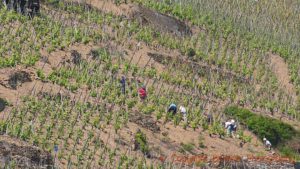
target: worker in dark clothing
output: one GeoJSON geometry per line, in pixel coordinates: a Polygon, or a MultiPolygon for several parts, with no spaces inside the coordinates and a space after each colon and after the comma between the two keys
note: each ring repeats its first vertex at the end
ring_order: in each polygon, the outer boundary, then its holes
{"type": "Polygon", "coordinates": [[[32,16],[39,14],[40,8],[40,4],[39,0],[28,0],[28,8],[30,11],[29,10],[29,15],[32,16]]]}
{"type": "Polygon", "coordinates": [[[168,109],[168,113],[172,112],[173,117],[177,112],[177,108],[176,104],[172,103],[169,107],[168,109]]]}
{"type": "Polygon", "coordinates": [[[19,0],[12,0],[13,2],[13,7],[14,11],[18,12],[18,6],[19,0]]]}
{"type": "Polygon", "coordinates": [[[8,5],[9,0],[2,0],[2,4],[6,6],[8,5]]]}
{"type": "MultiPolygon", "coordinates": [[[[20,8],[20,12],[23,14],[25,14],[26,4],[27,0],[3,0],[4,5],[9,9],[12,9],[16,11],[17,13],[18,11],[18,7],[20,8]]],[[[28,1],[29,9],[33,9],[33,12],[34,10],[36,14],[39,10],[39,0],[30,0],[28,1]]]]}
{"type": "Polygon", "coordinates": [[[3,0],[4,5],[8,8],[6,9],[14,9],[16,12],[18,9],[18,0],[3,0]]]}
{"type": "Polygon", "coordinates": [[[25,14],[26,0],[19,0],[20,5],[19,3],[20,7],[20,12],[23,14],[25,14]]]}
{"type": "Polygon", "coordinates": [[[11,0],[2,0],[3,4],[8,8],[6,9],[10,9],[11,7],[11,0]]]}
{"type": "Polygon", "coordinates": [[[125,95],[125,90],[126,92],[125,88],[126,90],[125,86],[126,88],[126,80],[124,76],[123,75],[120,81],[121,85],[121,90],[124,95],[125,95]]]}
{"type": "Polygon", "coordinates": [[[212,114],[208,113],[210,114],[207,114],[207,123],[210,125],[214,124],[213,123],[213,118],[212,114]]]}

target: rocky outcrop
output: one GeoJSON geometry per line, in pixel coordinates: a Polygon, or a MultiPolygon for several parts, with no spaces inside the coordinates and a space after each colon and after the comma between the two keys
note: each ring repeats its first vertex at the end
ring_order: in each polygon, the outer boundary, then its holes
{"type": "Polygon", "coordinates": [[[129,121],[135,123],[140,126],[149,130],[155,133],[159,133],[160,131],[160,127],[156,124],[156,120],[155,122],[150,116],[143,115],[139,113],[135,113],[134,115],[130,115],[129,121]]]}

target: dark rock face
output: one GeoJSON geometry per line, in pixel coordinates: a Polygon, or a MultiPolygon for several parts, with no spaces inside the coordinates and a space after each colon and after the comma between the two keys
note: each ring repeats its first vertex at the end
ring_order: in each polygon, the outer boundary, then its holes
{"type": "Polygon", "coordinates": [[[155,29],[158,31],[173,33],[179,36],[191,35],[192,33],[189,27],[183,22],[173,17],[163,14],[160,13],[144,7],[142,6],[138,6],[138,10],[135,13],[133,17],[138,20],[140,24],[146,25],[150,25],[155,29]]]}
{"type": "Polygon", "coordinates": [[[9,143],[1,140],[0,143],[0,168],[4,168],[8,166],[12,163],[14,163],[15,164],[17,168],[34,168],[32,169],[39,168],[53,168],[54,166],[53,158],[52,158],[50,153],[46,152],[44,152],[41,150],[35,147],[25,146],[20,146],[13,143],[9,143]]]}

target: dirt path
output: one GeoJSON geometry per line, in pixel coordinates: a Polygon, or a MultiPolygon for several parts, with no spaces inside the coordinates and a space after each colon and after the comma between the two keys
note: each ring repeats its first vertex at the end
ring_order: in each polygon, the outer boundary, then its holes
{"type": "Polygon", "coordinates": [[[281,57],[280,56],[269,53],[268,55],[268,59],[270,66],[271,69],[276,76],[280,84],[281,88],[289,94],[294,100],[295,102],[296,97],[295,88],[291,82],[290,83],[291,77],[290,79],[289,71],[287,63],[285,63],[284,59],[281,57]]]}

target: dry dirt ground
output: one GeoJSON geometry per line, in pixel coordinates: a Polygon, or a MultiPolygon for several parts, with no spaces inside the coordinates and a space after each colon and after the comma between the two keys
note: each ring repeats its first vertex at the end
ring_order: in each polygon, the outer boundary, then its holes
{"type": "Polygon", "coordinates": [[[283,58],[277,55],[276,55],[269,53],[268,55],[268,59],[270,66],[271,69],[275,74],[281,86],[293,99],[295,102],[296,96],[295,88],[293,85],[290,81],[291,81],[291,79],[289,73],[288,66],[285,62],[283,58]]]}

